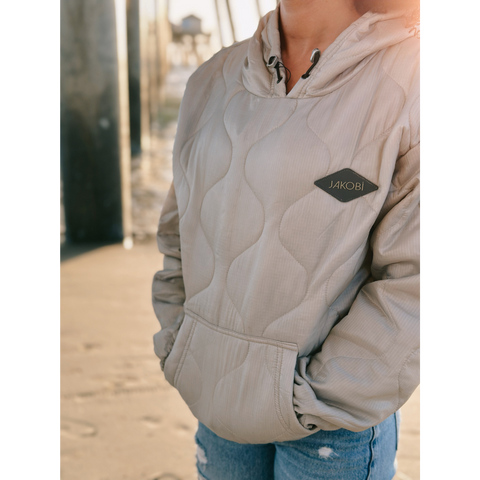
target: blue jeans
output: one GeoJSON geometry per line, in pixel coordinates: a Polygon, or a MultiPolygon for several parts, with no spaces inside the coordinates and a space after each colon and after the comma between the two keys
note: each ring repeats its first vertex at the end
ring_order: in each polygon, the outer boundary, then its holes
{"type": "Polygon", "coordinates": [[[195,438],[197,445],[197,467],[200,480],[392,480],[396,471],[395,459],[398,442],[399,422],[399,411],[376,426],[360,432],[353,432],[343,429],[332,431],[320,431],[300,440],[258,445],[240,444],[219,437],[200,422],[195,438]]]}

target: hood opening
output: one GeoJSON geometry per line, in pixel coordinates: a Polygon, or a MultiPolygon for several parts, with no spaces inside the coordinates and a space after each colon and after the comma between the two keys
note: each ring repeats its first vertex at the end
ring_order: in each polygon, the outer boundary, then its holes
{"type": "MultiPolygon", "coordinates": [[[[368,10],[365,14],[345,29],[327,49],[313,58],[312,65],[292,88],[288,94],[288,98],[301,98],[322,96],[340,87],[358,73],[373,57],[377,52],[401,42],[414,35],[411,22],[416,20],[405,17],[405,11],[393,11],[386,13],[375,13],[368,10]]],[[[249,40],[247,56],[242,75],[245,88],[253,94],[263,97],[287,97],[286,88],[288,73],[281,61],[281,47],[278,20],[278,7],[261,18],[255,35],[249,40]],[[286,72],[283,76],[281,68],[286,72]]]]}

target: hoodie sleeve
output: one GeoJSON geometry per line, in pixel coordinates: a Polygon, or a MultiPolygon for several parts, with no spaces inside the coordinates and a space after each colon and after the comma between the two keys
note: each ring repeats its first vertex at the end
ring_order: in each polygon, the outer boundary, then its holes
{"type": "Polygon", "coordinates": [[[155,313],[161,325],[161,331],[154,335],[154,346],[156,355],[160,358],[162,371],[166,359],[172,348],[179,329],[184,318],[184,311],[183,306],[185,299],[185,293],[182,270],[179,228],[179,218],[178,209],[174,187],[172,183],[163,207],[160,218],[156,237],[159,251],[164,254],[164,269],[154,275],[152,287],[152,300],[155,313]]]}
{"type": "Polygon", "coordinates": [[[409,398],[419,383],[419,253],[420,248],[419,241],[419,159],[420,143],[397,160],[388,196],[371,234],[370,243],[373,255],[371,269],[373,280],[361,289],[347,314],[329,333],[319,353],[299,359],[295,375],[294,394],[294,406],[300,423],[307,428],[329,430],[343,428],[353,431],[360,431],[379,423],[400,408],[409,398]]]}

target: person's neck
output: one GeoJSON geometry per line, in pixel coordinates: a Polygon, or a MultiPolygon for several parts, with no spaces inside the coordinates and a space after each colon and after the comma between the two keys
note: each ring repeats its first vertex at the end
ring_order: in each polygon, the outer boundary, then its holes
{"type": "Polygon", "coordinates": [[[291,72],[292,76],[287,86],[287,91],[291,90],[300,77],[310,67],[310,56],[314,48],[318,48],[322,53],[338,36],[343,31],[361,16],[355,8],[353,3],[348,0],[281,0],[279,10],[279,29],[280,33],[282,62],[291,72]]]}

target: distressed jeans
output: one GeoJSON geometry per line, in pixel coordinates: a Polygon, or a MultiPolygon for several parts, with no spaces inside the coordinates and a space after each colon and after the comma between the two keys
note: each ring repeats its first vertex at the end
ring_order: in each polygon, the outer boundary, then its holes
{"type": "Polygon", "coordinates": [[[332,431],[321,431],[299,440],[258,445],[240,444],[219,437],[200,422],[195,438],[197,445],[197,461],[198,479],[203,480],[392,480],[396,471],[396,452],[398,444],[400,415],[399,410],[378,425],[360,432],[353,432],[343,429],[332,431]]]}

